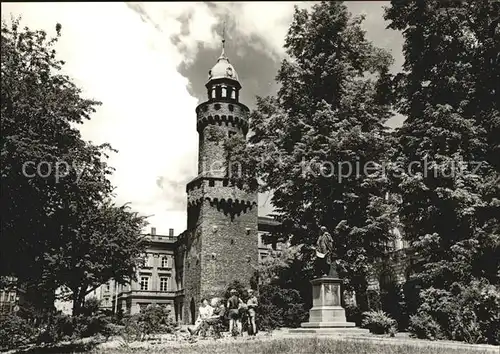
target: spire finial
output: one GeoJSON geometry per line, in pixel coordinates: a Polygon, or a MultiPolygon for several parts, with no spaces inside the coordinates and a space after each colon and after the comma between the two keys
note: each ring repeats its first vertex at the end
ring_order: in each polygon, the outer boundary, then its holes
{"type": "Polygon", "coordinates": [[[222,52],[220,57],[222,58],[226,58],[225,51],[225,45],[226,29],[227,17],[227,13],[226,15],[223,24],[222,42],[222,52]]]}

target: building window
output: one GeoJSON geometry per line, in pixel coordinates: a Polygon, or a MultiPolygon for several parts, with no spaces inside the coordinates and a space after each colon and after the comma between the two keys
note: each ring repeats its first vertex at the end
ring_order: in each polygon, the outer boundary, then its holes
{"type": "Polygon", "coordinates": [[[221,90],[221,97],[225,98],[227,95],[227,89],[226,87],[222,87],[221,90]]]}
{"type": "Polygon", "coordinates": [[[110,283],[106,283],[106,291],[109,292],[110,290],[110,283]]]}
{"type": "Polygon", "coordinates": [[[145,276],[142,276],[140,279],[140,290],[148,290],[149,288],[149,277],[145,276]]]}
{"type": "Polygon", "coordinates": [[[216,90],[214,89],[212,89],[211,94],[211,98],[214,99],[216,98],[216,90]]]}
{"type": "Polygon", "coordinates": [[[162,256],[161,263],[161,267],[163,268],[167,268],[169,266],[168,261],[168,257],[164,256],[163,258],[162,256]]]}
{"type": "Polygon", "coordinates": [[[164,292],[168,291],[168,282],[169,278],[167,277],[161,277],[160,280],[160,291],[164,292]]]}

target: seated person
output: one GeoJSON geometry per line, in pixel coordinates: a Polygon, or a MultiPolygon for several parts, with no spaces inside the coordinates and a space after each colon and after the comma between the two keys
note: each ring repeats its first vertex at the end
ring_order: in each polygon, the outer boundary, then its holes
{"type": "Polygon", "coordinates": [[[196,335],[205,321],[212,317],[213,313],[213,307],[208,304],[208,300],[206,298],[202,298],[201,301],[201,305],[199,308],[199,314],[198,318],[195,323],[194,327],[188,327],[188,331],[189,331],[191,335],[196,335]]]}
{"type": "Polygon", "coordinates": [[[212,316],[210,319],[211,320],[216,320],[221,319],[224,317],[225,313],[225,307],[221,299],[217,298],[213,298],[211,302],[211,306],[214,308],[212,316]]]}
{"type": "Polygon", "coordinates": [[[224,330],[224,323],[225,307],[221,299],[215,298],[211,301],[211,306],[214,308],[212,316],[204,322],[203,326],[206,326],[205,329],[210,329],[211,327],[214,336],[219,337],[224,330]]]}

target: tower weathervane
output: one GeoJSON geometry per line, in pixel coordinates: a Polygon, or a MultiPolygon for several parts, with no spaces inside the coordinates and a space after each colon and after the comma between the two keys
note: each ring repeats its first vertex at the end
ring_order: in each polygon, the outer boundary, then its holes
{"type": "Polygon", "coordinates": [[[221,57],[225,57],[225,43],[226,29],[227,17],[227,13],[226,15],[223,24],[222,44],[222,50],[221,57]]]}

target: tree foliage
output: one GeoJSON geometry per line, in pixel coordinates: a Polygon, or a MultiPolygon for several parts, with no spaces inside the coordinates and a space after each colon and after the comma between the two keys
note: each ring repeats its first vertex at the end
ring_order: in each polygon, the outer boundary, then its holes
{"type": "Polygon", "coordinates": [[[500,79],[500,64],[498,54],[500,50],[500,9],[497,1],[471,2],[459,1],[449,2],[431,1],[421,2],[415,1],[405,2],[393,1],[385,14],[391,28],[402,30],[405,38],[404,51],[405,58],[404,71],[397,77],[399,110],[408,117],[397,135],[401,147],[394,158],[404,172],[396,175],[394,179],[403,200],[400,214],[408,238],[421,254],[423,263],[419,275],[429,285],[448,288],[455,281],[469,281],[475,278],[485,278],[498,285],[500,278],[500,195],[499,172],[500,120],[498,83],[500,79]]]}
{"type": "MultiPolygon", "coordinates": [[[[367,41],[361,25],[364,17],[353,17],[341,2],[322,2],[313,6],[311,11],[296,9],[285,42],[285,48],[290,58],[283,60],[276,79],[281,86],[276,97],[257,98],[257,109],[252,113],[250,126],[252,133],[247,146],[236,137],[227,143],[230,161],[240,160],[245,168],[241,179],[251,180],[256,170],[253,186],[259,182],[262,191],[273,191],[272,202],[283,224],[282,237],[293,233],[292,244],[313,245],[319,233],[319,225],[325,225],[334,237],[340,265],[340,273],[350,287],[356,287],[362,294],[366,286],[366,275],[371,261],[382,254],[386,243],[391,237],[388,231],[393,225],[395,207],[384,197],[389,188],[383,169],[386,153],[391,147],[391,139],[384,124],[391,115],[389,97],[391,81],[388,69],[393,60],[388,53],[367,41]],[[368,174],[363,170],[368,165],[368,174]]],[[[303,246],[304,262],[309,264],[314,253],[303,246]]]]}
{"type": "MultiPolygon", "coordinates": [[[[115,276],[119,279],[132,275],[131,257],[138,251],[137,238],[145,220],[125,208],[110,204],[113,188],[108,178],[113,170],[105,161],[113,150],[108,144],[96,145],[82,139],[78,126],[89,119],[100,102],[82,97],[82,92],[62,70],[64,62],[57,58],[55,47],[61,33],[61,24],[56,24],[56,37],[50,38],[45,31],[21,28],[20,19],[13,19],[11,23],[2,22],[1,37],[2,52],[1,65],[1,121],[2,127],[1,146],[2,210],[0,260],[0,275],[14,275],[20,281],[47,294],[53,293],[56,288],[64,284],[75,290],[76,284],[93,286],[115,276]]],[[[44,306],[50,306],[53,299],[49,296],[44,306]]]]}
{"type": "Polygon", "coordinates": [[[498,334],[486,329],[498,327],[494,297],[498,297],[500,280],[500,163],[500,121],[498,84],[500,77],[500,3],[496,1],[467,2],[463,1],[392,1],[384,16],[390,23],[389,28],[403,31],[405,60],[403,72],[398,75],[395,81],[399,94],[396,98],[399,111],[408,117],[396,135],[400,145],[393,159],[400,170],[392,176],[394,184],[402,196],[400,214],[406,236],[419,255],[416,276],[424,288],[417,314],[412,317],[410,329],[417,336],[431,338],[448,338],[473,342],[498,342],[498,334]],[[488,313],[484,312],[485,307],[492,310],[488,313]]]}

